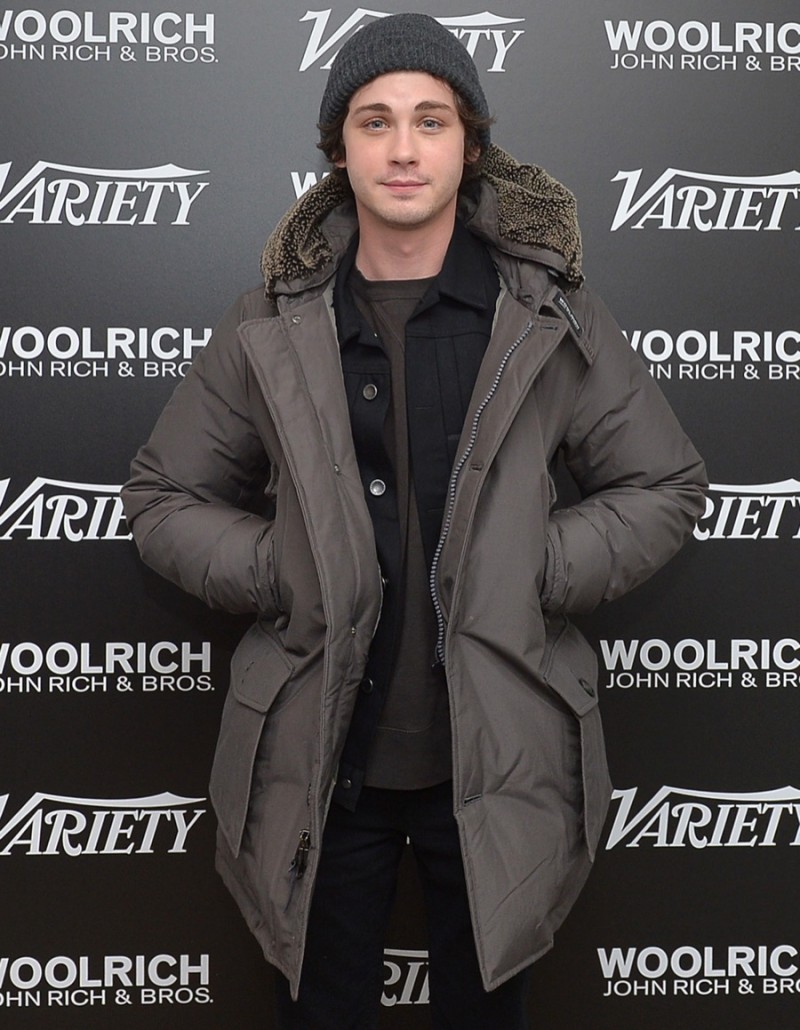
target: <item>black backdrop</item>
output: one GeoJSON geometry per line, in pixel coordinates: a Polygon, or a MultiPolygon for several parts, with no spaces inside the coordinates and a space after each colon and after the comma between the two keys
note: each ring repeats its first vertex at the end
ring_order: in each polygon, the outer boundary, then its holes
{"type": "MultiPolygon", "coordinates": [[[[116,497],[131,457],[215,320],[238,292],[256,283],[262,241],[296,194],[323,172],[313,128],[328,61],[351,32],[378,14],[411,8],[441,17],[473,51],[497,122],[493,139],[521,159],[541,164],[578,194],[589,281],[602,293],[703,453],[714,485],[695,540],[656,580],[586,621],[601,658],[604,714],[616,797],[595,874],[551,952],[536,967],[533,1009],[538,1028],[794,1028],[800,1020],[798,689],[800,650],[795,584],[800,533],[797,396],[800,389],[800,317],[795,289],[800,203],[796,168],[800,30],[794,5],[774,0],[501,2],[477,14],[470,6],[409,3],[368,10],[335,0],[319,11],[294,2],[174,3],[0,6],[0,245],[2,249],[0,545],[3,590],[0,632],[0,1025],[12,1027],[266,1027],[270,976],[212,868],[214,823],[207,798],[207,779],[231,651],[244,623],[211,613],[140,567],[116,497]]],[[[424,941],[413,876],[408,870],[387,954],[386,1027],[422,1027],[426,993],[424,941]]]]}

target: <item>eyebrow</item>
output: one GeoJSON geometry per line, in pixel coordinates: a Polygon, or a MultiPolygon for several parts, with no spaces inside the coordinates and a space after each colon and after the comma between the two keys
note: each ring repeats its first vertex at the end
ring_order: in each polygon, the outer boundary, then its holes
{"type": "MultiPolygon", "coordinates": [[[[429,100],[427,101],[422,101],[415,106],[414,111],[422,111],[443,110],[454,112],[455,108],[449,103],[429,100]]],[[[372,111],[384,113],[388,113],[392,110],[390,106],[384,103],[376,102],[362,105],[350,112],[354,116],[366,112],[372,111]]]]}

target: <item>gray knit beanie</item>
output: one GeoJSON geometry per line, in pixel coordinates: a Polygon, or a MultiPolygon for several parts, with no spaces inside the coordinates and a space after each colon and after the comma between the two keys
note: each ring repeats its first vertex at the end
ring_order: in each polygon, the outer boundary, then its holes
{"type": "MultiPolygon", "coordinates": [[[[429,15],[416,13],[403,13],[379,18],[354,34],[342,47],[332,65],[321,103],[319,121],[321,125],[330,124],[347,109],[350,98],[356,90],[378,76],[395,71],[423,71],[448,82],[474,112],[488,118],[489,110],[474,62],[464,47],[451,32],[429,15]]],[[[483,151],[490,145],[490,133],[488,128],[478,133],[483,151]]]]}

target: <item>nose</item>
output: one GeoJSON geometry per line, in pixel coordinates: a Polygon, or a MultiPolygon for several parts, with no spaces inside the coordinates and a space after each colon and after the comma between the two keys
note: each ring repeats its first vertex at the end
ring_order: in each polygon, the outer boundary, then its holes
{"type": "Polygon", "coordinates": [[[406,166],[415,164],[418,159],[417,143],[413,128],[410,124],[397,124],[391,136],[390,160],[395,163],[406,166]]]}

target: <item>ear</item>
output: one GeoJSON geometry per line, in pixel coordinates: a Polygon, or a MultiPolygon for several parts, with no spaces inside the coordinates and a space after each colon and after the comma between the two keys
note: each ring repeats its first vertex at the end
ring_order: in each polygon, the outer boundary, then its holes
{"type": "Polygon", "coordinates": [[[468,150],[465,146],[464,163],[465,165],[474,164],[481,157],[481,147],[477,144],[472,145],[468,150]]]}
{"type": "Polygon", "coordinates": [[[339,157],[332,157],[331,164],[338,169],[346,169],[346,151],[343,140],[340,136],[336,149],[339,150],[339,157]]]}

